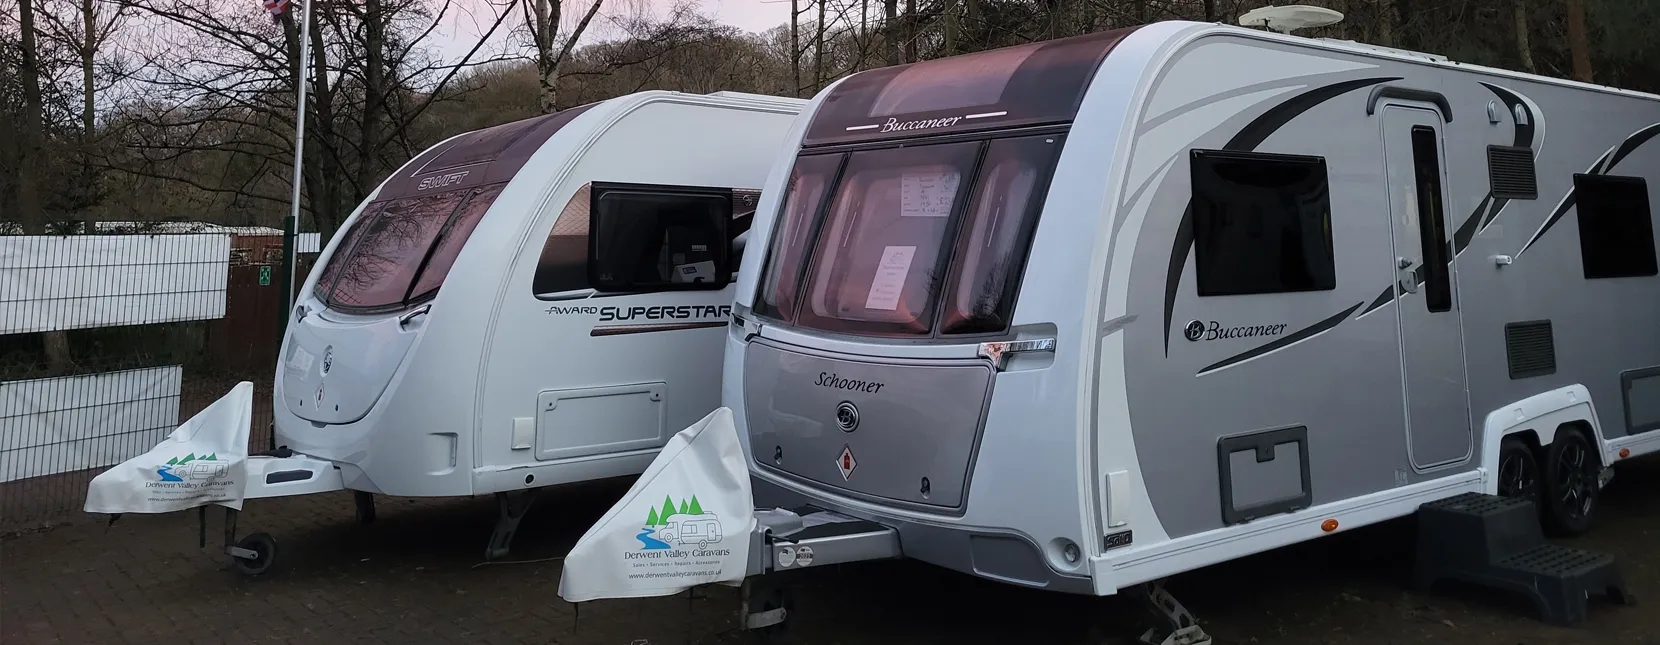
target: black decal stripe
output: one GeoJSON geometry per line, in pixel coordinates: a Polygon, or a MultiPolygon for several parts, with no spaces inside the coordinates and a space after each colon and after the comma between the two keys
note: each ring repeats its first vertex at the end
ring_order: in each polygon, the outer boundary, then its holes
{"type": "Polygon", "coordinates": [[[1335,315],[1297,332],[1206,367],[1199,372],[1198,376],[1264,355],[1311,338],[1333,328],[1342,322],[1367,303],[1361,302],[1335,315]]]}
{"type": "Polygon", "coordinates": [[[1660,134],[1660,122],[1638,132],[1628,139],[1614,154],[1604,173],[1608,172],[1639,147],[1660,134]]]}
{"type": "Polygon", "coordinates": [[[598,326],[591,329],[590,336],[594,337],[603,336],[649,333],[684,330],[723,327],[729,323],[723,321],[688,323],[651,325],[598,326]]]}
{"type": "Polygon", "coordinates": [[[1545,223],[1516,255],[1520,255],[1530,248],[1571,209],[1576,205],[1576,195],[1571,188],[1569,193],[1545,223]]]}
{"type": "MultiPolygon", "coordinates": [[[[1350,80],[1316,88],[1293,97],[1273,107],[1246,125],[1223,148],[1233,151],[1251,151],[1264,142],[1268,137],[1300,115],[1322,103],[1356,89],[1401,79],[1403,77],[1379,77],[1350,80]]],[[[1168,268],[1164,309],[1164,336],[1165,352],[1168,357],[1170,333],[1174,305],[1183,269],[1193,246],[1192,198],[1183,214],[1172,251],[1168,268]]]]}
{"type": "Polygon", "coordinates": [[[1538,122],[1537,115],[1533,114],[1531,109],[1521,97],[1507,89],[1484,82],[1480,83],[1506,104],[1507,108],[1513,119],[1516,108],[1520,107],[1527,116],[1527,124],[1515,123],[1514,147],[1532,148],[1538,122]]]}
{"type": "Polygon", "coordinates": [[[1493,198],[1490,192],[1477,207],[1473,213],[1469,216],[1454,234],[1454,241],[1455,255],[1461,252],[1467,247],[1479,228],[1481,222],[1487,212],[1488,207],[1492,202],[1493,198]]]}
{"type": "Polygon", "coordinates": [[[1361,314],[1361,317],[1389,303],[1395,298],[1396,291],[1393,285],[1384,290],[1361,314]]]}
{"type": "Polygon", "coordinates": [[[1510,200],[1502,198],[1495,201],[1492,207],[1484,217],[1478,232],[1483,231],[1491,224],[1495,221],[1500,212],[1510,200]]]}
{"type": "Polygon", "coordinates": [[[1168,357],[1170,336],[1170,328],[1174,304],[1179,288],[1183,270],[1194,243],[1193,218],[1193,210],[1191,200],[1180,221],[1167,273],[1164,314],[1164,340],[1166,357],[1168,357]]]}
{"type": "MultiPolygon", "coordinates": [[[[1660,135],[1660,122],[1638,131],[1629,137],[1620,145],[1603,156],[1591,168],[1587,173],[1595,175],[1604,175],[1610,173],[1615,165],[1635,151],[1641,146],[1660,135]]],[[[1563,201],[1542,226],[1517,254],[1519,256],[1534,245],[1541,238],[1576,205],[1577,196],[1571,187],[1563,201]]]]}
{"type": "Polygon", "coordinates": [[[1289,99],[1272,108],[1247,125],[1224,147],[1228,150],[1239,151],[1252,151],[1275,132],[1303,113],[1324,102],[1353,90],[1399,79],[1402,77],[1383,77],[1359,79],[1337,83],[1310,90],[1289,99]]]}

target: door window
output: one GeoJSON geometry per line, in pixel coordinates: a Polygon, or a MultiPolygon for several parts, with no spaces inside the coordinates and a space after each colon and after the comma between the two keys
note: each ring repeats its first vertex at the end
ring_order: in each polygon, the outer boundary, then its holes
{"type": "Polygon", "coordinates": [[[1445,312],[1451,309],[1451,295],[1448,246],[1445,228],[1438,141],[1439,135],[1433,127],[1415,126],[1411,132],[1420,237],[1423,262],[1420,275],[1425,285],[1425,302],[1430,312],[1445,312]]]}

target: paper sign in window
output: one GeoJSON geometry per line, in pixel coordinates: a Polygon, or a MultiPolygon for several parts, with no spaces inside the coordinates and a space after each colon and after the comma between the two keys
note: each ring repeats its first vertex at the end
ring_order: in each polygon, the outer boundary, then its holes
{"type": "Polygon", "coordinates": [[[955,171],[945,173],[907,174],[901,177],[901,215],[908,217],[949,217],[958,188],[959,176],[955,171]]]}
{"type": "Polygon", "coordinates": [[[884,250],[878,266],[864,308],[891,311],[896,310],[900,301],[908,272],[914,257],[916,246],[887,246],[884,250]]]}

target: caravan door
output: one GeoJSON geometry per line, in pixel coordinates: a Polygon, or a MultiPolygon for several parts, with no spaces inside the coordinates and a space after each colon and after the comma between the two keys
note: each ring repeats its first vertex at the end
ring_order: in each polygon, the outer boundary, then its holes
{"type": "Polygon", "coordinates": [[[1389,105],[1381,112],[1388,192],[1395,254],[1396,310],[1400,333],[1409,457],[1414,467],[1420,470],[1465,462],[1472,453],[1471,423],[1467,403],[1467,381],[1454,267],[1449,235],[1442,154],[1442,116],[1437,110],[1389,105]]]}

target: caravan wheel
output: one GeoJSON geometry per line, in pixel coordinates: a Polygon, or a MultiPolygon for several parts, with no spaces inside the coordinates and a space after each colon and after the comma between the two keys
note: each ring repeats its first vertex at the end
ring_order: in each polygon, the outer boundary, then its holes
{"type": "Polygon", "coordinates": [[[1601,466],[1589,440],[1580,429],[1564,427],[1558,430],[1556,437],[1546,452],[1544,468],[1544,518],[1546,528],[1557,535],[1568,536],[1580,535],[1588,530],[1599,501],[1600,489],[1598,478],[1601,466]]]}
{"type": "Polygon", "coordinates": [[[1519,437],[1511,436],[1503,439],[1499,458],[1498,479],[1498,494],[1503,497],[1524,499],[1530,501],[1542,515],[1544,511],[1540,470],[1533,448],[1519,437]]]}

